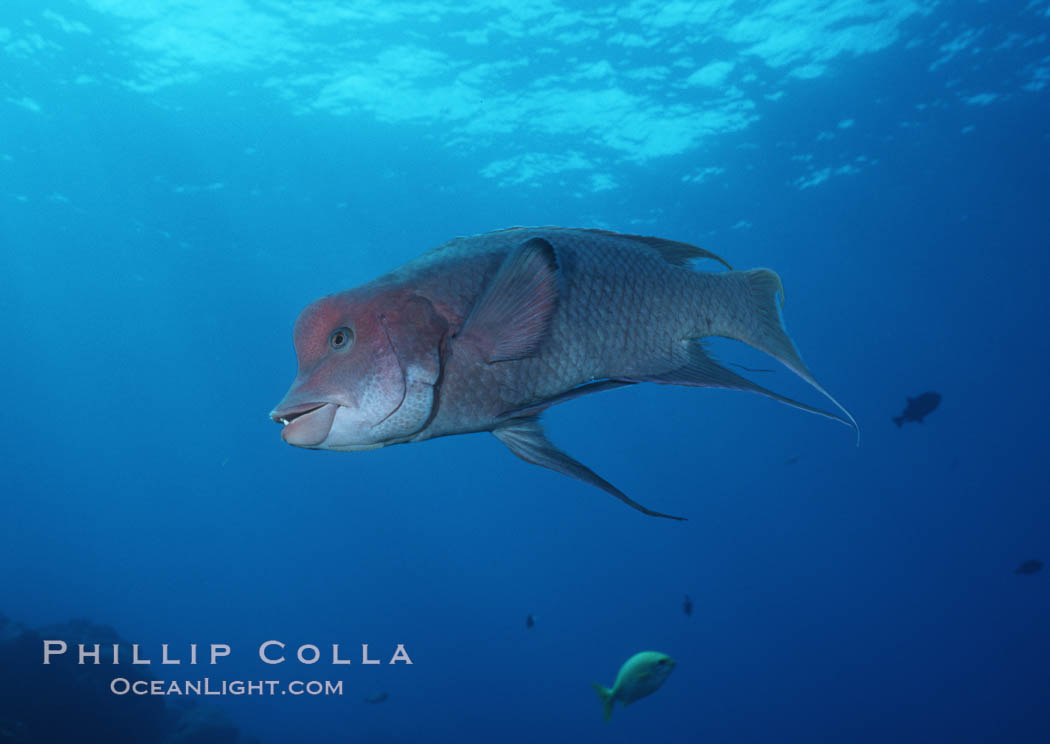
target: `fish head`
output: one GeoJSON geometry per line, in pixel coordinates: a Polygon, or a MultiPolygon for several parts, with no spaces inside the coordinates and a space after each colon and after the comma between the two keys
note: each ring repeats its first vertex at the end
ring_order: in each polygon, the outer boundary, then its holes
{"type": "Polygon", "coordinates": [[[628,663],[630,670],[630,676],[636,678],[641,685],[651,691],[659,687],[666,679],[674,669],[675,661],[668,655],[658,652],[649,651],[636,654],[628,663]]]}
{"type": "Polygon", "coordinates": [[[372,449],[408,439],[424,427],[431,415],[435,386],[440,375],[440,350],[447,325],[425,298],[406,292],[375,293],[352,290],[320,299],[303,310],[294,326],[294,343],[298,360],[298,375],[284,398],[270,414],[272,420],[283,424],[282,437],[289,444],[305,448],[353,451],[372,449]]]}
{"type": "Polygon", "coordinates": [[[652,672],[654,680],[656,686],[659,686],[668,677],[675,667],[675,662],[673,658],[661,653],[655,653],[652,662],[652,672]]]}

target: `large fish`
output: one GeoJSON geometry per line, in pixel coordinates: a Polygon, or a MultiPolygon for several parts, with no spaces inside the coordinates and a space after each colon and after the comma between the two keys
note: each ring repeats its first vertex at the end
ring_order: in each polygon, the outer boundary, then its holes
{"type": "Polygon", "coordinates": [[[545,436],[538,417],[549,407],[580,396],[641,382],[748,390],[856,427],[855,419],[811,376],[781,324],[776,295],[783,292],[779,276],[769,269],[734,271],[725,261],[702,249],[675,241],[594,230],[545,227],[508,229],[449,241],[371,283],[317,300],[300,313],[293,330],[299,374],[270,417],[283,424],[282,439],[304,448],[355,451],[455,434],[490,431],[520,458],[593,484],[647,515],[680,519],[645,508],[554,445],[545,436]],[[830,413],[773,393],[717,363],[705,350],[701,340],[711,335],[737,339],[773,356],[827,397],[843,414],[830,413]],[[730,271],[710,274],[692,269],[691,261],[706,258],[722,262],[730,271]]]}

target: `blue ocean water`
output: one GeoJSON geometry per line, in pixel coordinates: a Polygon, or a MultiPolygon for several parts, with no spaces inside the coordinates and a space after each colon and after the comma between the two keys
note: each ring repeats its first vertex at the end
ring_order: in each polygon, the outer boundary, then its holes
{"type": "MultiPolygon", "coordinates": [[[[1045,573],[1014,574],[1021,561],[1050,557],[1046,289],[1050,237],[1050,3],[892,0],[654,2],[229,0],[8,0],[0,9],[0,293],[6,419],[0,533],[0,612],[29,629],[86,618],[141,646],[156,679],[343,680],[342,696],[217,696],[187,701],[220,708],[242,734],[265,742],[663,741],[668,742],[1050,741],[1050,594],[1045,573]],[[641,385],[572,401],[545,416],[551,439],[639,501],[690,521],[649,519],[594,488],[520,461],[486,433],[346,455],[289,448],[267,415],[295,376],[291,324],[310,300],[365,282],[449,238],[514,225],[591,226],[698,243],[741,268],[770,266],[784,278],[786,325],[813,372],[861,423],[860,447],[846,428],[747,393],[641,385]],[[590,681],[609,685],[630,654],[651,648],[678,662],[662,689],[604,722],[590,681]],[[161,643],[185,659],[190,644],[228,643],[232,654],[213,667],[159,666],[161,643]],[[909,397],[930,390],[943,400],[923,424],[892,425],[909,397]],[[267,639],[286,642],[290,662],[270,667],[255,652],[267,639]],[[385,661],[403,643],[414,664],[360,665],[360,643],[385,661]],[[324,649],[322,663],[301,666],[292,657],[301,643],[324,649]],[[355,660],[347,667],[325,663],[333,643],[355,660]]],[[[134,697],[66,691],[71,669],[45,667],[0,667],[0,681],[13,689],[36,679],[56,717],[89,703],[118,716],[134,697]]],[[[25,711],[0,707],[0,741],[46,742],[25,711]]],[[[784,370],[754,375],[763,385],[820,402],[784,370]]],[[[775,364],[727,344],[724,354],[754,368],[775,364]]]]}

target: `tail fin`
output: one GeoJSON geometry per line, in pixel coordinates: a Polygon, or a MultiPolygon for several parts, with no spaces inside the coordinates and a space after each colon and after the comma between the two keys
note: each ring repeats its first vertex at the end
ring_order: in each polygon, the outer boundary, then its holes
{"type": "Polygon", "coordinates": [[[738,273],[745,276],[751,293],[746,308],[748,317],[730,330],[729,336],[771,355],[820,392],[840,410],[845,417],[833,416],[856,430],[859,445],[859,428],[853,416],[826,390],[817,382],[804,363],[782,324],[777,299],[777,292],[781,295],[781,306],[784,296],[782,282],[776,273],[768,269],[754,269],[738,273]]]}
{"type": "Polygon", "coordinates": [[[607,722],[610,720],[614,704],[614,699],[612,691],[597,683],[591,682],[602,704],[604,720],[607,722]]]}

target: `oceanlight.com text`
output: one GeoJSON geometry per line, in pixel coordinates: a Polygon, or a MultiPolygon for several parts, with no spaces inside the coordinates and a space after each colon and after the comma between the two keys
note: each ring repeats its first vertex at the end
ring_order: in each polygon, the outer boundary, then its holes
{"type": "Polygon", "coordinates": [[[283,695],[304,696],[341,696],[343,692],[343,681],[319,680],[282,682],[277,680],[215,680],[208,678],[193,680],[136,680],[132,681],[119,676],[111,681],[109,688],[112,693],[117,695],[158,696],[174,696],[257,695],[266,696],[283,695]]]}

